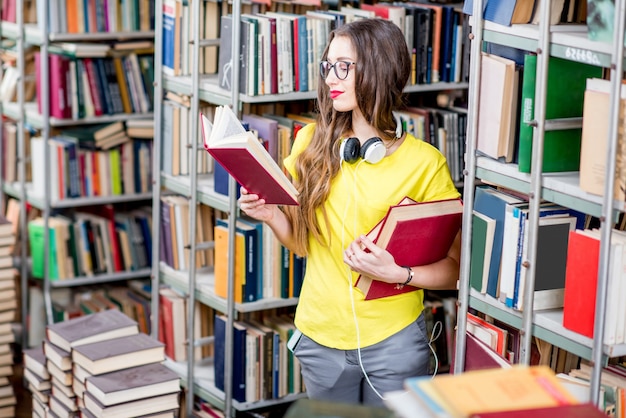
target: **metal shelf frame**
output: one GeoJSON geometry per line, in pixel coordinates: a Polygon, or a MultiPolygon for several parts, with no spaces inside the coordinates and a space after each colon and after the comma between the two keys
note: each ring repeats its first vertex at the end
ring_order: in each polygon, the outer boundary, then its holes
{"type": "MultiPolygon", "coordinates": [[[[590,397],[592,402],[598,404],[601,370],[608,357],[625,355],[625,344],[609,346],[603,345],[608,284],[611,233],[616,215],[625,210],[624,202],[614,202],[613,194],[620,102],[619,88],[622,80],[624,55],[623,39],[625,26],[626,0],[616,0],[613,44],[605,44],[588,40],[586,32],[561,32],[547,24],[550,20],[550,2],[541,2],[539,25],[516,25],[505,27],[473,18],[471,71],[469,91],[470,102],[465,187],[461,275],[459,285],[459,304],[454,373],[461,373],[464,369],[466,342],[466,317],[470,306],[519,328],[522,334],[520,363],[529,364],[532,337],[536,335],[556,345],[592,361],[594,365],[591,378],[590,397]],[[594,327],[596,339],[585,338],[562,327],[562,314],[558,310],[549,312],[533,311],[533,296],[535,284],[535,270],[528,268],[524,298],[527,302],[523,313],[511,310],[474,291],[470,292],[469,285],[473,196],[476,179],[487,180],[528,194],[530,199],[528,264],[536,265],[537,253],[539,206],[542,198],[601,218],[601,238],[595,322],[594,327]],[[611,80],[609,127],[609,145],[607,151],[606,183],[603,196],[594,196],[581,191],[578,186],[578,173],[542,174],[544,132],[553,128],[550,121],[545,121],[545,110],[549,55],[610,68],[611,80]],[[476,155],[477,129],[478,115],[470,109],[478,109],[478,97],[480,74],[480,54],[483,40],[535,52],[538,58],[533,125],[532,165],[530,174],[517,173],[517,167],[511,164],[505,165],[476,155]]],[[[482,16],[483,0],[474,0],[473,16],[482,16]]]]}

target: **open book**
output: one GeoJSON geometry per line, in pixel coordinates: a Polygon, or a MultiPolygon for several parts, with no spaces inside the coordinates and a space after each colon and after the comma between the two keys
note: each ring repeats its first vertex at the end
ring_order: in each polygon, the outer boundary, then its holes
{"type": "Polygon", "coordinates": [[[269,204],[298,205],[297,191],[291,182],[258,139],[252,132],[246,131],[233,111],[228,106],[218,106],[216,110],[213,125],[205,115],[201,114],[202,128],[204,147],[227,172],[250,193],[257,194],[269,204]]]}
{"type": "MultiPolygon", "coordinates": [[[[461,199],[453,199],[418,203],[407,197],[398,204],[390,207],[386,215],[366,236],[371,239],[380,247],[387,250],[394,258],[395,262],[401,266],[416,266],[430,264],[445,258],[461,226],[463,207],[461,199]]],[[[366,276],[359,276],[355,284],[365,295],[365,301],[414,291],[419,288],[413,286],[405,286],[400,288],[395,284],[374,280],[366,276]]]]}

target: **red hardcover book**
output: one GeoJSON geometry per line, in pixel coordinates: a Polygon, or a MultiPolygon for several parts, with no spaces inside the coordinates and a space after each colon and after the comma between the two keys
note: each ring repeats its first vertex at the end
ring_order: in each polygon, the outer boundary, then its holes
{"type": "Polygon", "coordinates": [[[163,332],[159,334],[159,340],[165,344],[165,355],[171,359],[175,359],[174,339],[173,320],[173,310],[172,301],[161,291],[159,296],[161,308],[160,313],[159,311],[160,322],[163,332]]]}
{"type": "Polygon", "coordinates": [[[98,81],[98,76],[96,66],[91,58],[84,58],[83,60],[84,66],[89,84],[90,91],[94,106],[94,112],[96,116],[100,116],[104,114],[103,105],[102,106],[103,100],[98,81]]]}
{"type": "Polygon", "coordinates": [[[475,413],[470,415],[470,418],[525,418],[529,417],[538,418],[604,418],[608,416],[599,410],[596,406],[590,403],[584,403],[582,404],[562,405],[553,407],[549,407],[521,410],[484,413],[475,413]]]}
{"type": "MultiPolygon", "coordinates": [[[[466,343],[464,369],[465,372],[475,370],[498,368],[507,368],[512,366],[509,362],[471,334],[467,333],[466,336],[466,343]]],[[[452,358],[450,366],[451,370],[454,370],[454,358],[452,358]]]]}
{"type": "MultiPolygon", "coordinates": [[[[450,199],[431,202],[400,204],[390,207],[386,216],[368,234],[378,246],[384,248],[393,256],[396,263],[402,266],[417,266],[430,264],[445,258],[461,226],[463,207],[461,199],[450,199]]],[[[413,286],[405,286],[399,289],[396,284],[387,283],[371,279],[365,276],[359,276],[355,284],[365,295],[365,301],[414,291],[419,289],[413,286]]]]}
{"type": "Polygon", "coordinates": [[[297,191],[291,182],[252,132],[246,132],[240,122],[229,107],[217,107],[214,126],[205,116],[201,114],[202,128],[204,147],[219,164],[239,183],[251,193],[257,194],[269,204],[298,205],[297,191]]]}
{"type": "MultiPolygon", "coordinates": [[[[49,116],[61,119],[71,118],[71,112],[69,96],[69,91],[67,83],[67,73],[69,70],[68,60],[64,57],[54,54],[50,54],[48,60],[49,64],[48,68],[49,80],[49,116]]],[[[38,106],[38,112],[43,114],[43,109],[41,100],[42,94],[42,89],[47,87],[42,86],[41,73],[41,58],[39,53],[35,53],[36,82],[36,90],[38,106]]]]}
{"type": "Polygon", "coordinates": [[[563,327],[593,339],[599,257],[600,243],[599,239],[589,235],[583,231],[578,230],[570,232],[569,236],[566,266],[563,315],[563,327]]]}

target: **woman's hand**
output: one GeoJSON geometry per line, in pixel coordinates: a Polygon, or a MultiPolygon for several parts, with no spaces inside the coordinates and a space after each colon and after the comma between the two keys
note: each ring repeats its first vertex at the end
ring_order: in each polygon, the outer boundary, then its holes
{"type": "Polygon", "coordinates": [[[396,264],[392,255],[387,251],[373,243],[366,235],[361,235],[352,242],[344,252],[344,262],[354,271],[362,275],[367,276],[372,279],[389,283],[403,283],[406,279],[406,269],[396,264]]]}
{"type": "Polygon", "coordinates": [[[271,221],[274,215],[274,211],[279,208],[275,205],[266,205],[264,199],[260,199],[258,195],[254,194],[249,194],[247,190],[243,187],[240,188],[240,197],[238,200],[238,204],[241,210],[247,215],[258,220],[265,222],[271,221]]]}

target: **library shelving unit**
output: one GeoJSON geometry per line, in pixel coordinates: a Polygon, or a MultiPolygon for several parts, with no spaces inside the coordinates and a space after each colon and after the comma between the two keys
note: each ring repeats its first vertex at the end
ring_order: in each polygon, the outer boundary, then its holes
{"type": "MultiPolygon", "coordinates": [[[[231,83],[232,87],[229,91],[219,88],[217,74],[200,75],[198,69],[200,48],[219,44],[219,39],[202,39],[199,28],[201,15],[199,2],[190,2],[191,46],[190,74],[173,76],[163,71],[164,38],[163,33],[164,20],[162,11],[167,0],[156,0],[155,39],[155,70],[154,115],[155,119],[154,154],[154,178],[152,207],[153,211],[152,300],[152,313],[160,312],[159,289],[162,285],[170,286],[185,295],[187,306],[187,362],[175,362],[168,359],[167,364],[181,375],[181,384],[187,388],[186,409],[188,416],[192,413],[195,395],[224,411],[227,417],[233,416],[238,411],[252,411],[290,402],[304,395],[300,394],[291,394],[279,399],[269,399],[253,402],[239,402],[232,397],[233,341],[233,323],[237,315],[277,308],[295,307],[298,298],[265,298],[254,302],[236,303],[234,299],[234,262],[235,222],[229,222],[228,233],[229,253],[228,283],[227,298],[222,298],[214,295],[212,267],[197,269],[195,259],[197,251],[213,248],[214,242],[198,242],[191,238],[188,246],[190,256],[188,269],[177,271],[162,262],[158,251],[162,237],[160,232],[161,214],[160,200],[164,193],[174,193],[184,196],[189,202],[189,236],[194,237],[198,226],[196,220],[196,205],[200,203],[221,211],[234,221],[239,215],[236,198],[236,183],[231,176],[229,183],[229,198],[214,191],[213,176],[197,175],[197,157],[189,160],[189,175],[173,176],[163,171],[162,160],[170,156],[163,155],[164,143],[172,138],[164,138],[163,122],[164,92],[172,92],[189,97],[190,120],[188,148],[192,157],[199,152],[205,152],[199,140],[199,101],[217,105],[231,106],[238,113],[244,105],[266,104],[315,100],[317,91],[295,92],[282,94],[248,95],[240,92],[238,83],[231,83]],[[213,343],[213,337],[194,339],[195,320],[194,309],[197,301],[226,315],[224,391],[218,390],[213,381],[213,366],[211,357],[198,362],[194,360],[194,349],[201,345],[213,343]]],[[[240,57],[240,21],[243,4],[242,0],[233,0],[230,6],[232,21],[231,57],[240,57]]],[[[406,93],[417,94],[425,92],[467,89],[468,83],[440,83],[407,86],[406,93]]],[[[231,80],[239,80],[240,66],[231,65],[231,80]]],[[[152,317],[152,330],[158,330],[159,314],[152,317]]]]}
{"type": "Polygon", "coordinates": [[[603,343],[606,315],[611,235],[616,215],[624,211],[624,202],[614,200],[614,188],[620,102],[620,87],[623,77],[625,1],[616,0],[613,44],[589,40],[586,31],[571,31],[550,25],[550,2],[540,2],[540,24],[503,26],[481,19],[484,1],[474,0],[472,24],[471,69],[470,73],[468,134],[464,196],[464,213],[461,269],[454,373],[463,372],[465,363],[467,319],[468,309],[472,308],[520,330],[521,338],[519,363],[526,364],[530,363],[532,338],[536,337],[592,362],[593,368],[590,383],[590,400],[597,404],[599,400],[600,379],[602,368],[609,358],[626,355],[626,344],[607,345],[603,343]],[[593,339],[564,328],[562,310],[533,310],[536,271],[532,268],[527,268],[523,311],[513,310],[492,297],[480,293],[470,286],[471,233],[475,183],[478,179],[529,195],[528,254],[522,261],[530,266],[536,265],[540,203],[543,199],[601,219],[600,259],[597,274],[597,297],[593,339]],[[545,173],[543,167],[544,136],[546,131],[581,127],[580,119],[546,119],[546,96],[549,56],[590,64],[610,70],[611,89],[605,189],[602,196],[587,193],[579,187],[579,172],[545,173]],[[533,136],[531,174],[520,173],[516,164],[505,164],[476,153],[481,64],[480,55],[485,41],[537,53],[537,64],[534,112],[532,116],[533,136]]]}
{"type": "Polygon", "coordinates": [[[45,177],[44,195],[33,194],[33,183],[26,181],[26,163],[32,159],[26,152],[25,128],[38,132],[47,145],[53,128],[86,127],[90,125],[136,119],[153,119],[152,113],[123,113],[74,119],[51,118],[50,99],[50,88],[41,88],[41,112],[36,103],[25,101],[24,87],[26,78],[24,61],[27,45],[39,48],[41,59],[40,75],[42,86],[49,86],[50,78],[48,60],[51,42],[61,42],[74,44],[100,42],[112,43],[127,40],[154,40],[154,30],[127,30],[120,32],[91,32],[79,33],[51,32],[48,19],[54,2],[42,2],[38,4],[38,16],[44,23],[24,23],[25,0],[16,0],[16,22],[0,21],[0,37],[14,40],[19,76],[16,88],[17,102],[2,102],[2,117],[17,121],[17,150],[18,180],[14,182],[0,181],[2,200],[3,205],[7,196],[16,198],[20,204],[21,260],[17,260],[20,269],[23,337],[22,346],[29,347],[27,327],[28,309],[28,287],[30,283],[31,263],[23,256],[28,253],[28,229],[26,212],[27,206],[39,209],[44,220],[44,253],[43,262],[44,274],[42,284],[46,324],[54,322],[51,294],[53,288],[72,288],[78,286],[96,286],[118,281],[149,277],[151,272],[149,267],[137,270],[75,277],[70,280],[51,281],[50,276],[49,253],[50,234],[49,229],[50,216],[54,213],[73,208],[135,202],[150,202],[152,192],[90,197],[51,199],[50,171],[51,167],[49,152],[42,158],[45,177]]]}

